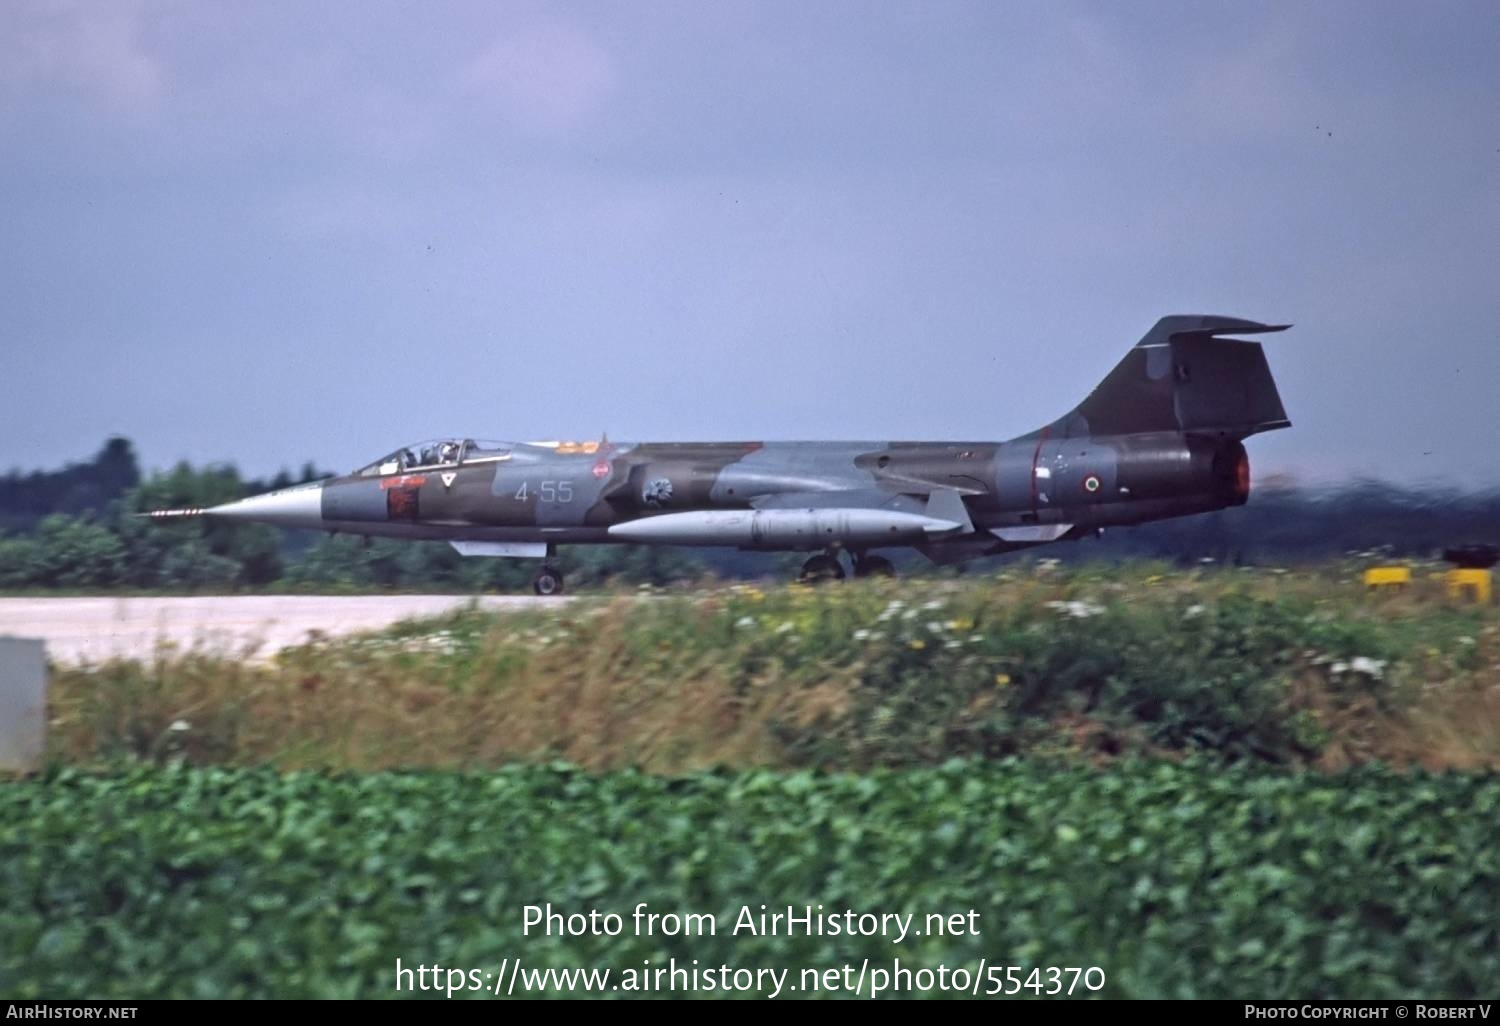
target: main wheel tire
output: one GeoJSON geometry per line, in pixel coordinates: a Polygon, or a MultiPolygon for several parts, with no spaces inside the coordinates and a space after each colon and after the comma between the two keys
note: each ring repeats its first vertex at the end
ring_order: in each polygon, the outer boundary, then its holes
{"type": "Polygon", "coordinates": [[[830,555],[821,554],[812,557],[803,565],[799,578],[803,582],[813,584],[829,581],[842,580],[845,576],[844,570],[838,559],[830,555]]]}
{"type": "Polygon", "coordinates": [[[547,597],[561,594],[564,589],[564,579],[559,572],[551,568],[544,568],[537,575],[534,581],[534,591],[539,596],[547,597]]]}
{"type": "Polygon", "coordinates": [[[887,578],[894,577],[896,573],[893,563],[884,557],[876,556],[868,556],[855,562],[854,573],[855,578],[887,578]]]}

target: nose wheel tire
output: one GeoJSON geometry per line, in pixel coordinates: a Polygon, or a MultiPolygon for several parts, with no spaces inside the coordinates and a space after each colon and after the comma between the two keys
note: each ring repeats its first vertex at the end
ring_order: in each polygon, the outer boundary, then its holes
{"type": "Polygon", "coordinates": [[[803,566],[798,579],[805,583],[813,584],[829,581],[842,580],[845,576],[844,570],[838,559],[830,555],[820,554],[808,559],[803,566]]]}
{"type": "Polygon", "coordinates": [[[537,575],[534,581],[534,591],[539,596],[547,597],[561,594],[564,589],[564,579],[560,572],[549,567],[541,570],[537,575]]]}
{"type": "Polygon", "coordinates": [[[895,568],[891,561],[883,557],[877,556],[867,556],[855,561],[854,576],[858,578],[889,578],[895,576],[895,568]]]}

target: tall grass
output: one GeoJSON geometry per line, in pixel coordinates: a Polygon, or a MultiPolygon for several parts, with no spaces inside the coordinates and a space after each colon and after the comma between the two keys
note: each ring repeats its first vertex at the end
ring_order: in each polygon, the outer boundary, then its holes
{"type": "Polygon", "coordinates": [[[1351,567],[1297,572],[1211,570],[1182,573],[1151,565],[1065,571],[1044,564],[981,580],[851,583],[822,589],[737,587],[693,595],[615,598],[538,613],[486,615],[472,611],[354,639],[318,641],[265,662],[165,650],[148,663],[117,662],[56,672],[50,741],[55,760],[77,763],[123,756],[298,768],[479,767],[521,760],[561,759],[597,770],[633,766],[670,773],[723,765],[864,768],[1030,752],[1104,759],[1123,754],[1209,752],[1227,759],[1336,767],[1374,760],[1438,767],[1500,766],[1500,618],[1492,608],[1448,604],[1429,582],[1393,598],[1366,596],[1351,567]]]}

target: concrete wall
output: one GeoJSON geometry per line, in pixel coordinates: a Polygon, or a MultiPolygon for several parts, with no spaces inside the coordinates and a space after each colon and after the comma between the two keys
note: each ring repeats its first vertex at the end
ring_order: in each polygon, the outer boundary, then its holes
{"type": "Polygon", "coordinates": [[[45,645],[41,640],[0,636],[0,771],[27,772],[40,768],[43,753],[46,719],[45,689],[46,685],[45,645]]]}

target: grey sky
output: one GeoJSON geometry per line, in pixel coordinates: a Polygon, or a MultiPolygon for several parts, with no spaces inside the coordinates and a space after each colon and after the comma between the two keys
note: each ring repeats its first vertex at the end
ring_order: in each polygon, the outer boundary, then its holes
{"type": "Polygon", "coordinates": [[[0,7],[0,431],[9,464],[41,467],[90,454],[108,432],[135,438],[148,465],[229,460],[256,474],[307,460],[344,470],[406,442],[441,434],[512,438],[1006,438],[1071,408],[1160,314],[1203,311],[1297,324],[1266,343],[1294,428],[1252,442],[1255,465],[1318,480],[1351,474],[1500,485],[1495,389],[1500,372],[1500,7],[1493,3],[530,3],[5,2],[0,7]]]}

